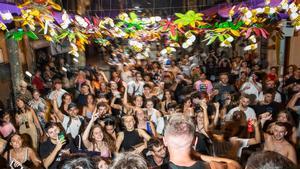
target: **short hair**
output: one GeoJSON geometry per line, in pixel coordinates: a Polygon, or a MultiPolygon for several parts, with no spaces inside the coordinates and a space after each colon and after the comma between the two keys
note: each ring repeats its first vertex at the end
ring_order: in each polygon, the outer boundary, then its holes
{"type": "Polygon", "coordinates": [[[59,124],[55,122],[48,122],[50,123],[46,123],[45,126],[45,130],[47,133],[49,129],[55,127],[55,126],[59,128],[59,124]]]}
{"type": "Polygon", "coordinates": [[[248,94],[242,94],[240,97],[240,99],[245,98],[249,99],[250,100],[251,100],[251,96],[248,94]]]}
{"type": "Polygon", "coordinates": [[[76,156],[70,159],[66,160],[60,168],[61,169],[97,169],[96,165],[95,164],[90,158],[86,157],[79,157],[81,156],[77,157],[76,156]]]}
{"type": "Polygon", "coordinates": [[[172,115],[171,116],[167,123],[165,130],[165,135],[179,136],[184,135],[194,135],[195,131],[195,126],[192,119],[188,116],[183,115],[185,114],[178,113],[176,113],[172,115]]]}
{"type": "Polygon", "coordinates": [[[151,138],[147,143],[147,148],[149,151],[153,151],[153,147],[158,147],[165,144],[163,142],[161,139],[157,138],[151,138]]]}
{"type": "Polygon", "coordinates": [[[147,164],[144,158],[138,154],[136,154],[132,152],[125,152],[117,155],[111,167],[109,168],[114,169],[148,169],[147,164]]]}
{"type": "Polygon", "coordinates": [[[252,154],[249,158],[246,165],[246,169],[296,169],[296,165],[294,163],[284,156],[278,153],[271,151],[264,151],[260,152],[257,152],[252,154]]]}

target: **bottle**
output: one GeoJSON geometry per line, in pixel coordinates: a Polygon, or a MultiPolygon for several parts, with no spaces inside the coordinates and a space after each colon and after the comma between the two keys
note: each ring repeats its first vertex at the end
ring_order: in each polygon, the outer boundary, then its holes
{"type": "Polygon", "coordinates": [[[250,134],[251,133],[254,131],[253,127],[252,123],[253,125],[251,118],[250,120],[248,120],[247,126],[247,130],[250,134]]]}

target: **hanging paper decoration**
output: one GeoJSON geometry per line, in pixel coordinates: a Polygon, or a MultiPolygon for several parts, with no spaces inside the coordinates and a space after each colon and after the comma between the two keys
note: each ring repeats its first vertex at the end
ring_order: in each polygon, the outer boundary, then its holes
{"type": "Polygon", "coordinates": [[[10,31],[6,33],[6,38],[13,38],[14,40],[19,41],[23,39],[24,35],[27,35],[30,39],[35,40],[39,39],[38,38],[37,35],[33,32],[32,31],[24,32],[24,30],[23,29],[19,29],[16,31],[10,31]]]}
{"type": "Polygon", "coordinates": [[[175,13],[175,15],[179,18],[173,22],[178,25],[179,29],[180,28],[184,26],[190,26],[194,28],[195,27],[199,26],[206,25],[206,23],[201,21],[204,19],[202,18],[203,14],[199,13],[195,13],[194,11],[190,10],[188,11],[184,14],[180,13],[175,13]]]}
{"type": "Polygon", "coordinates": [[[137,52],[146,57],[148,53],[144,50],[146,42],[156,41],[166,36],[166,48],[160,51],[167,54],[171,52],[176,51],[175,47],[187,48],[194,44],[198,37],[204,35],[204,42],[209,45],[217,41],[221,47],[231,47],[234,40],[242,38],[248,41],[248,44],[244,50],[252,50],[257,48],[257,37],[267,38],[275,31],[279,36],[281,33],[278,23],[281,19],[279,14],[283,13],[287,14],[296,31],[300,30],[300,16],[299,7],[296,3],[283,0],[277,6],[271,5],[274,4],[272,0],[265,0],[265,5],[262,7],[250,7],[243,4],[231,7],[228,12],[227,19],[222,19],[217,21],[213,18],[204,18],[203,14],[190,10],[185,13],[176,13],[174,18],[163,19],[157,16],[147,17],[139,17],[133,12],[127,13],[122,13],[115,19],[107,17],[103,18],[95,17],[88,18],[83,16],[75,15],[69,15],[64,9],[59,15],[55,15],[55,11],[61,11],[61,7],[52,0],[26,0],[21,4],[17,6],[21,9],[21,16],[13,16],[9,11],[5,12],[0,12],[0,29],[7,31],[7,27],[4,23],[8,20],[12,20],[19,23],[21,30],[9,32],[7,37],[17,40],[21,40],[25,34],[32,39],[37,39],[37,33],[48,41],[55,43],[60,43],[66,40],[70,42],[70,53],[75,56],[79,56],[79,52],[85,50],[85,46],[91,42],[104,46],[111,45],[114,38],[121,38],[128,41],[131,49],[135,52],[137,52]]]}

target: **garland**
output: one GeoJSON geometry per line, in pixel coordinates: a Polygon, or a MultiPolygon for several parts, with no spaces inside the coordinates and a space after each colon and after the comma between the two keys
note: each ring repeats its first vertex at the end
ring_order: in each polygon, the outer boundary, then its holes
{"type": "Polygon", "coordinates": [[[133,12],[127,13],[121,13],[117,18],[113,19],[108,17],[104,18],[95,17],[89,18],[77,15],[73,15],[69,14],[58,5],[51,0],[26,0],[24,3],[19,5],[21,12],[21,16],[13,16],[10,12],[0,13],[0,18],[2,21],[9,20],[19,23],[20,27],[15,31],[10,31],[4,23],[0,21],[0,29],[7,32],[6,38],[12,38],[17,41],[22,39],[25,35],[34,40],[38,39],[37,34],[41,35],[48,41],[55,43],[60,43],[67,39],[70,43],[71,49],[69,53],[77,57],[79,56],[79,51],[84,51],[87,44],[94,43],[105,46],[109,46],[112,40],[116,38],[128,39],[129,46],[136,52],[142,52],[144,48],[145,42],[155,41],[161,39],[162,35],[167,35],[168,39],[166,48],[161,51],[163,54],[174,52],[178,47],[187,48],[193,44],[197,38],[204,37],[204,42],[209,45],[219,40],[220,47],[231,47],[233,42],[239,38],[242,38],[248,41],[248,45],[243,50],[253,50],[257,48],[257,37],[261,37],[267,39],[273,31],[278,31],[278,24],[280,20],[279,14],[285,13],[289,18],[296,31],[300,30],[300,15],[299,6],[293,2],[291,3],[287,0],[282,0],[278,6],[274,7],[270,7],[270,0],[266,0],[263,8],[258,8],[250,9],[245,6],[241,6],[237,9],[234,5],[228,13],[228,20],[224,22],[220,21],[216,21],[209,18],[205,18],[203,14],[190,10],[185,13],[175,13],[176,19],[163,19],[159,17],[140,18],[133,12]],[[274,23],[277,23],[277,27],[274,27],[274,23]]]}

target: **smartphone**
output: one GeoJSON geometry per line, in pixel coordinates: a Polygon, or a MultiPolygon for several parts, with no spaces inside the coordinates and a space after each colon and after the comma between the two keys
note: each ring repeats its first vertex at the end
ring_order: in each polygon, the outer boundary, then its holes
{"type": "Polygon", "coordinates": [[[58,138],[61,142],[65,141],[65,136],[63,132],[61,132],[58,134],[58,138]]]}

